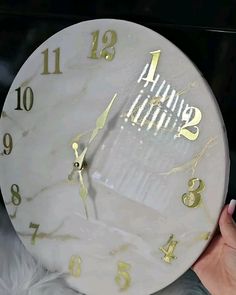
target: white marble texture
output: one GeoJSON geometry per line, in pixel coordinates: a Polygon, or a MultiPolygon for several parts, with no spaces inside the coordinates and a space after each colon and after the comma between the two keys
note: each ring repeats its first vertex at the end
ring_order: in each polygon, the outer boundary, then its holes
{"type": "MultiPolygon", "coordinates": [[[[68,282],[74,288],[89,295],[122,293],[115,281],[118,261],[122,261],[131,265],[129,272],[131,283],[125,294],[148,295],[165,287],[186,271],[202,252],[208,242],[202,238],[202,234],[214,231],[227,189],[229,160],[226,138],[222,120],[214,97],[200,74],[182,52],[160,35],[139,25],[120,20],[95,20],[74,25],[58,33],[46,41],[30,56],[17,75],[8,94],[3,110],[0,127],[1,139],[5,133],[11,133],[13,140],[13,149],[10,155],[1,155],[0,174],[1,188],[9,215],[16,214],[12,221],[15,228],[27,249],[40,260],[50,270],[68,272],[68,282]],[[68,181],[68,175],[72,172],[74,157],[70,141],[78,134],[94,129],[97,118],[106,107],[115,93],[118,93],[106,126],[92,143],[86,156],[87,166],[83,173],[89,193],[87,202],[90,219],[86,219],[77,181],[68,181]],[[112,61],[88,58],[91,48],[92,32],[100,30],[99,48],[101,48],[101,36],[107,30],[115,30],[119,39],[115,45],[116,55],[112,61]],[[140,118],[147,114],[149,101],[158,90],[162,104],[151,109],[149,119],[156,113],[156,127],[134,126],[130,120],[125,121],[125,116],[138,95],[143,91],[140,102],[144,103],[140,118]],[[182,137],[175,137],[183,123],[183,112],[187,105],[201,109],[202,119],[198,126],[200,131],[199,136],[194,142],[182,137]],[[201,178],[205,184],[201,206],[190,209],[182,204],[181,197],[187,190],[188,180],[193,177],[201,178]],[[150,62],[150,51],[161,50],[157,71],[160,76],[156,84],[145,85],[145,81],[139,79],[146,64],[150,62]],[[34,94],[34,105],[31,111],[16,111],[16,88],[32,87],[34,94]],[[41,75],[43,63],[42,51],[49,47],[49,69],[54,67],[54,55],[52,51],[60,46],[60,65],[62,74],[41,75]],[[164,255],[159,248],[165,245],[171,233],[178,242],[174,254],[177,258],[169,265],[162,259],[164,255]],[[81,273],[78,279],[69,274],[68,265],[72,255],[81,256],[81,273]],[[11,202],[11,184],[19,185],[22,202],[17,208],[11,202]],[[33,229],[28,228],[31,222],[39,225],[35,246],[31,244],[33,229]],[[163,101],[169,95],[169,100],[163,101]]],[[[80,152],[90,137],[85,135],[80,142],[80,152]]]]}

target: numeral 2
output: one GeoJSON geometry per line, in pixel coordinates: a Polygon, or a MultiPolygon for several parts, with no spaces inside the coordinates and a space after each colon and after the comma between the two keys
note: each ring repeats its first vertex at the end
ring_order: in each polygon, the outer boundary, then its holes
{"type": "Polygon", "coordinates": [[[102,38],[102,42],[105,46],[99,53],[98,51],[99,31],[96,31],[91,33],[93,37],[91,53],[89,57],[89,58],[96,59],[103,58],[107,60],[108,61],[112,61],[115,56],[115,49],[114,45],[116,44],[117,40],[117,35],[115,31],[111,30],[107,30],[104,34],[102,38]]]}
{"type": "Polygon", "coordinates": [[[176,137],[180,137],[181,135],[192,141],[196,140],[198,138],[199,134],[199,127],[197,126],[196,125],[200,123],[202,116],[201,112],[198,108],[194,107],[187,107],[182,114],[182,120],[186,122],[185,123],[180,129],[176,137]],[[190,118],[191,110],[194,110],[194,115],[192,119],[190,118]],[[188,128],[191,127],[195,129],[195,132],[191,131],[188,128]]]}

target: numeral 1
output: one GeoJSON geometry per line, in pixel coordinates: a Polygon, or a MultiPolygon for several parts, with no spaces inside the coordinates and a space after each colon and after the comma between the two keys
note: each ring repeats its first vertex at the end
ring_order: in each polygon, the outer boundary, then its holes
{"type": "Polygon", "coordinates": [[[31,228],[35,229],[34,233],[32,234],[31,243],[33,245],[35,245],[36,241],[36,238],[38,230],[40,225],[38,224],[33,223],[31,222],[29,226],[29,228],[31,228]]]}
{"type": "Polygon", "coordinates": [[[29,111],[32,109],[34,100],[34,95],[32,89],[33,88],[27,87],[23,92],[23,97],[21,94],[21,87],[18,88],[14,90],[17,92],[17,108],[16,106],[15,110],[23,110],[24,107],[24,110],[29,111]],[[22,109],[22,105],[23,103],[23,107],[22,109]]]}
{"type": "Polygon", "coordinates": [[[12,198],[12,202],[15,206],[19,206],[21,203],[21,197],[19,187],[17,184],[13,184],[11,187],[12,198]]]}
{"type": "Polygon", "coordinates": [[[7,134],[4,134],[3,139],[3,144],[5,148],[3,152],[5,155],[9,155],[11,152],[13,148],[13,142],[12,137],[9,133],[5,133],[7,134]]]}
{"type": "Polygon", "coordinates": [[[55,68],[54,72],[49,72],[49,52],[48,48],[42,52],[43,56],[44,56],[43,71],[41,74],[43,75],[50,74],[60,74],[62,73],[60,69],[60,48],[53,50],[53,52],[55,56],[55,68]]]}
{"type": "Polygon", "coordinates": [[[159,60],[161,52],[161,50],[157,50],[157,51],[150,52],[150,53],[152,56],[152,58],[148,73],[146,77],[141,79],[150,82],[154,82],[154,78],[156,70],[159,60]]]}
{"type": "Polygon", "coordinates": [[[102,43],[106,46],[99,52],[98,51],[99,31],[96,31],[91,33],[93,37],[91,52],[89,58],[96,59],[103,58],[107,60],[108,61],[112,61],[115,56],[115,49],[114,45],[116,44],[117,40],[117,35],[115,31],[111,30],[107,30],[103,35],[102,39],[102,43]]]}

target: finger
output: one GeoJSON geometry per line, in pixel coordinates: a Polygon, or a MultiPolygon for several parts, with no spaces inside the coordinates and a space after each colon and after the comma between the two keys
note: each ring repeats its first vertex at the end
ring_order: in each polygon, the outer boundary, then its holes
{"type": "Polygon", "coordinates": [[[220,230],[225,243],[229,245],[231,247],[236,249],[236,225],[232,217],[233,214],[235,209],[236,201],[234,200],[232,200],[229,205],[225,206],[221,214],[219,221],[220,230]]]}
{"type": "Polygon", "coordinates": [[[211,262],[212,258],[213,257],[218,255],[217,253],[221,247],[222,241],[220,235],[216,235],[218,236],[215,236],[207,248],[193,265],[192,268],[192,269],[201,279],[201,274],[204,272],[207,267],[211,262]]]}

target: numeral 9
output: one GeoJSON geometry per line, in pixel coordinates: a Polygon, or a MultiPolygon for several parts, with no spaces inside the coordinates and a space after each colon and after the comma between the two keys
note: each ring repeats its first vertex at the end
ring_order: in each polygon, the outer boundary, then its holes
{"type": "Polygon", "coordinates": [[[12,137],[9,133],[5,133],[7,134],[4,134],[3,138],[4,152],[5,155],[9,155],[11,152],[13,148],[13,142],[12,137]]]}

